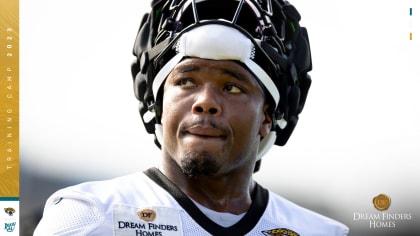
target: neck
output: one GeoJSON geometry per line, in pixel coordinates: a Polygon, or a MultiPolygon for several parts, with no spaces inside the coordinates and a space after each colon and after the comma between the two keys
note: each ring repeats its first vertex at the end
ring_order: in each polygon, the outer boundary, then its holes
{"type": "Polygon", "coordinates": [[[182,172],[181,168],[170,158],[164,158],[162,168],[161,167],[162,172],[188,196],[205,207],[220,212],[228,212],[234,214],[240,214],[246,212],[249,208],[252,202],[251,195],[254,189],[255,184],[252,179],[252,170],[248,171],[232,171],[226,174],[211,176],[197,176],[191,177],[182,172]]]}

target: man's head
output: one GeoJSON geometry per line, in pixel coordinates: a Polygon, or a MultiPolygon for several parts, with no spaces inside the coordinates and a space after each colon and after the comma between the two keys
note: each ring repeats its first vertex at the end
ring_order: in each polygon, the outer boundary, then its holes
{"type": "Polygon", "coordinates": [[[185,59],[176,65],[167,77],[163,90],[163,100],[161,120],[163,132],[162,140],[164,144],[162,148],[164,154],[172,158],[183,171],[190,176],[203,175],[209,176],[226,174],[239,167],[252,171],[257,155],[260,139],[269,134],[272,122],[264,92],[254,76],[240,63],[230,60],[212,60],[193,57],[185,59]]]}
{"type": "MultiPolygon", "coordinates": [[[[306,30],[298,25],[300,16],[293,6],[286,2],[275,0],[181,0],[167,1],[155,0],[152,4],[152,11],[143,18],[133,51],[137,58],[132,68],[136,95],[140,102],[140,112],[147,131],[154,134],[158,145],[167,144],[162,137],[162,125],[167,107],[162,103],[165,99],[167,81],[176,66],[198,58],[208,61],[227,61],[234,62],[251,75],[264,93],[265,105],[260,107],[258,111],[265,107],[264,114],[268,114],[271,129],[269,133],[260,137],[258,151],[258,161],[273,144],[282,145],[286,143],[298,120],[298,115],[302,110],[311,81],[307,73],[311,68],[310,50],[306,30]]],[[[241,116],[253,116],[252,111],[242,111],[241,116]]]]}

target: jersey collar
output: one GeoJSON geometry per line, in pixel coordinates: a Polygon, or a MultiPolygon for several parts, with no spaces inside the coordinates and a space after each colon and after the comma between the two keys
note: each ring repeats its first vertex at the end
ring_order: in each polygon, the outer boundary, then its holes
{"type": "Polygon", "coordinates": [[[268,204],[269,195],[267,190],[258,184],[255,185],[255,188],[251,196],[252,203],[249,209],[243,218],[238,222],[230,227],[225,228],[215,223],[211,220],[194,204],[190,198],[186,195],[157,168],[151,168],[143,172],[147,175],[147,176],[169,193],[191,217],[193,219],[204,229],[212,235],[228,235],[232,236],[237,235],[245,235],[254,228],[262,216],[268,204]]]}

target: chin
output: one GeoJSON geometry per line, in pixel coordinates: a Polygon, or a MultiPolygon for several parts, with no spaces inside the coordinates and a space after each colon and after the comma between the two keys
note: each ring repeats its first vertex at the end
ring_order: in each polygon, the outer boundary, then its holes
{"type": "Polygon", "coordinates": [[[209,177],[217,175],[217,174],[221,168],[221,164],[219,163],[217,158],[210,154],[205,152],[190,151],[190,152],[183,154],[180,165],[182,172],[192,178],[193,177],[207,176],[209,177]]]}

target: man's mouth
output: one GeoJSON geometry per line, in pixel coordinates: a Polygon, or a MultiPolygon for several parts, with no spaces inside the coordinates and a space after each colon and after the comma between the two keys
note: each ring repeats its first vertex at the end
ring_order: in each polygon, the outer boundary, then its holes
{"type": "Polygon", "coordinates": [[[205,138],[224,138],[226,137],[225,133],[222,130],[209,126],[195,125],[190,127],[185,130],[186,133],[189,134],[202,137],[205,138]]]}

